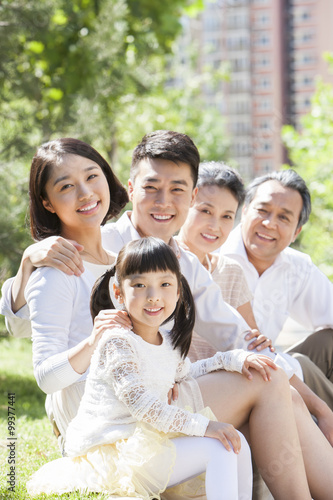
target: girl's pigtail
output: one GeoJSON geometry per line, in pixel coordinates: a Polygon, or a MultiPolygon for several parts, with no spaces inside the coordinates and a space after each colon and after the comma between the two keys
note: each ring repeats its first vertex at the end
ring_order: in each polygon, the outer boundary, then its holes
{"type": "Polygon", "coordinates": [[[102,276],[98,278],[94,285],[91,293],[90,302],[90,310],[93,321],[100,311],[104,309],[116,309],[111,299],[110,292],[110,279],[115,276],[115,264],[110,269],[105,272],[102,276]]]}
{"type": "Polygon", "coordinates": [[[181,293],[175,310],[173,315],[174,325],[171,331],[173,347],[180,349],[182,357],[185,358],[188,353],[190,347],[195,320],[195,306],[193,296],[188,283],[185,277],[181,274],[181,293]]]}

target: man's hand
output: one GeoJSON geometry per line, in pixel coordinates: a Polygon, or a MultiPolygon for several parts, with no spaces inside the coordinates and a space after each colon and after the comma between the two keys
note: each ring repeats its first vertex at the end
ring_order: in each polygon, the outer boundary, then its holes
{"type": "Polygon", "coordinates": [[[256,339],[248,345],[248,350],[252,350],[256,349],[257,351],[261,351],[266,348],[269,348],[271,352],[275,352],[275,349],[272,345],[272,341],[268,338],[261,334],[260,333],[257,329],[253,329],[247,333],[244,340],[248,341],[252,339],[256,339]]]}
{"type": "Polygon", "coordinates": [[[179,396],[179,383],[177,382],[175,382],[174,386],[169,390],[168,395],[168,403],[169,405],[173,402],[171,401],[177,401],[179,396]]]}
{"type": "Polygon", "coordinates": [[[254,369],[259,372],[265,381],[270,381],[271,379],[270,369],[278,370],[278,368],[272,359],[267,356],[256,354],[250,354],[244,362],[242,370],[243,375],[247,377],[250,381],[253,377],[249,369],[250,368],[254,369]]]}
{"type": "Polygon", "coordinates": [[[84,271],[82,260],[79,252],[83,250],[83,246],[72,240],[68,240],[64,238],[56,236],[52,236],[30,246],[24,251],[24,258],[28,258],[33,267],[42,267],[46,266],[58,269],[69,275],[73,275],[80,276],[84,271]]]}

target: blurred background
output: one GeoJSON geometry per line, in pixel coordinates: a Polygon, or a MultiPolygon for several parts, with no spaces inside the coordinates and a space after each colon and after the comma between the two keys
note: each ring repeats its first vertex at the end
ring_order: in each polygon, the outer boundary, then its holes
{"type": "Polygon", "coordinates": [[[27,219],[28,197],[27,181],[31,159],[38,145],[55,137],[72,136],[90,143],[108,159],[123,183],[127,182],[132,151],[144,134],[156,129],[170,129],[189,134],[198,146],[202,160],[224,160],[239,170],[245,181],[269,171],[291,166],[307,181],[313,197],[313,212],[310,220],[296,243],[297,247],[310,253],[314,261],[329,277],[333,277],[332,225],[333,221],[333,151],[333,2],[329,0],[181,0],[51,0],[3,0],[0,5],[0,198],[0,284],[8,277],[16,273],[22,252],[31,241],[27,219]]]}

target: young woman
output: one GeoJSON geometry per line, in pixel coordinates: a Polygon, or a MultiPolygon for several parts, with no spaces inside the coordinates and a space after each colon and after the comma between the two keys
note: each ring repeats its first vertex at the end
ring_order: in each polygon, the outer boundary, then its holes
{"type": "MultiPolygon", "coordinates": [[[[116,327],[104,333],[93,356],[84,394],[77,415],[68,427],[65,450],[74,460],[63,458],[45,466],[29,482],[28,489],[30,493],[61,493],[74,490],[102,491],[125,496],[135,493],[140,498],[155,498],[168,487],[180,483],[206,471],[206,494],[208,500],[224,500],[250,499],[252,494],[251,463],[248,445],[232,426],[211,420],[202,414],[197,414],[169,405],[167,399],[170,388],[190,374],[197,377],[218,369],[235,370],[248,376],[250,367],[264,371],[265,379],[274,365],[270,358],[238,350],[217,354],[212,358],[191,365],[186,357],[191,340],[195,307],[188,284],[181,274],[178,260],[171,248],[160,239],[144,238],[128,244],[120,251],[116,264],[97,282],[92,295],[91,307],[94,318],[102,307],[114,308],[109,293],[110,278],[115,276],[114,293],[116,300],[126,308],[133,325],[133,330],[116,327]],[[174,318],[174,325],[171,331],[162,331],[161,325],[174,318]]],[[[95,342],[94,330],[91,342],[95,342]]]]}
{"type": "MultiPolygon", "coordinates": [[[[30,223],[32,236],[36,240],[41,240],[49,236],[59,235],[66,239],[75,239],[80,245],[81,254],[84,260],[84,272],[79,276],[69,276],[54,269],[45,267],[36,269],[31,275],[25,294],[29,307],[33,333],[33,358],[34,372],[38,385],[48,395],[46,401],[46,410],[54,426],[56,435],[62,440],[69,422],[75,414],[83,392],[85,379],[92,354],[97,342],[91,345],[88,342],[93,326],[88,307],[91,290],[96,279],[114,262],[115,256],[102,249],[100,226],[119,213],[128,201],[127,193],[113,173],[109,165],[96,150],[84,142],[70,138],[63,138],[43,144],[37,151],[32,161],[29,184],[30,204],[30,223]]],[[[126,326],[129,322],[126,314],[119,312],[114,314],[114,320],[126,326]]]]}

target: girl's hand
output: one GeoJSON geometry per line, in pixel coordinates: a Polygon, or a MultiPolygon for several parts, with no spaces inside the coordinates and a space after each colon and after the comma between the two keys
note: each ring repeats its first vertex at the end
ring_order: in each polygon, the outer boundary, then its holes
{"type": "Polygon", "coordinates": [[[108,329],[118,327],[120,326],[127,329],[132,329],[133,327],[132,323],[126,311],[122,311],[115,309],[106,309],[99,312],[99,314],[95,317],[93,330],[89,339],[89,345],[93,345],[97,340],[99,340],[103,332],[108,329]]]}
{"type": "Polygon", "coordinates": [[[243,365],[242,372],[250,381],[253,377],[248,368],[252,368],[258,371],[262,376],[265,381],[271,381],[270,369],[278,370],[278,368],[272,359],[267,356],[263,355],[254,354],[250,354],[246,359],[243,365]]]}
{"type": "Polygon", "coordinates": [[[240,437],[233,425],[214,421],[210,421],[206,430],[205,437],[209,437],[217,439],[223,444],[225,448],[229,451],[233,450],[237,455],[241,448],[241,442],[240,437]]]}

